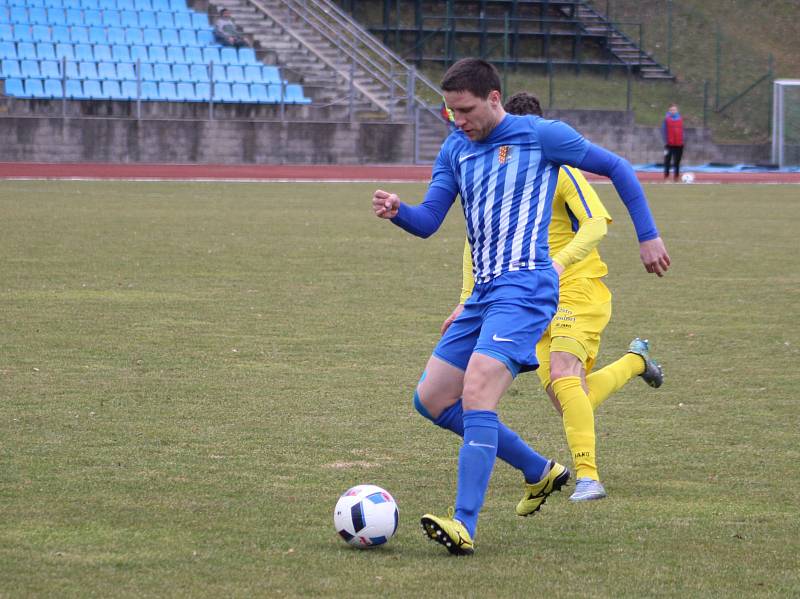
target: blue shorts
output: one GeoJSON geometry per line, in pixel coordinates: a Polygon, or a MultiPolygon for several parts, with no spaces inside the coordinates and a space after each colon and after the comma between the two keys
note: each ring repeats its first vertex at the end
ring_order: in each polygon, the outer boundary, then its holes
{"type": "Polygon", "coordinates": [[[507,272],[485,283],[476,283],[473,293],[464,305],[464,311],[450,326],[433,351],[434,356],[465,371],[473,351],[501,360],[515,377],[519,372],[534,370],[538,367],[535,350],[536,344],[554,317],[558,303],[558,275],[552,267],[542,269],[507,272]]]}

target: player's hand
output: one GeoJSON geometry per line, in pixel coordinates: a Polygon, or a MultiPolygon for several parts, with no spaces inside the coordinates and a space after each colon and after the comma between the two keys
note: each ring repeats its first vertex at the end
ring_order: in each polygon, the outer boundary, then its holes
{"type": "Polygon", "coordinates": [[[464,306],[463,304],[458,304],[442,325],[440,331],[443,336],[449,327],[458,317],[463,312],[464,306]]]}
{"type": "Polygon", "coordinates": [[[671,263],[669,255],[661,238],[659,237],[646,241],[640,243],[640,256],[643,264],[648,272],[653,273],[660,277],[667,271],[671,263]]]}
{"type": "Polygon", "coordinates": [[[397,195],[381,190],[376,190],[373,195],[372,202],[372,207],[375,214],[380,218],[389,219],[393,218],[397,215],[400,205],[400,201],[397,195]]]}

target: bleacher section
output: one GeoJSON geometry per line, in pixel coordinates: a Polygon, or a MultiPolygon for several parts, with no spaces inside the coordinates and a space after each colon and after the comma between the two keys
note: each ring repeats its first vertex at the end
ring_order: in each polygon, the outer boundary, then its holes
{"type": "Polygon", "coordinates": [[[260,62],[252,48],[227,48],[216,42],[206,14],[190,10],[184,0],[0,0],[0,78],[4,80],[6,96],[33,99],[126,100],[276,104],[309,104],[301,85],[284,82],[277,67],[260,62]]]}

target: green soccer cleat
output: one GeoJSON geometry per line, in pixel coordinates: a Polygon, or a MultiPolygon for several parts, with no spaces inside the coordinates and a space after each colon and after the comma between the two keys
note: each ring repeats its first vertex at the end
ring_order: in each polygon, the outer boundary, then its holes
{"type": "Polygon", "coordinates": [[[570,477],[570,473],[567,468],[555,462],[551,461],[551,467],[548,473],[539,482],[531,484],[525,483],[525,494],[516,507],[516,511],[517,515],[526,517],[538,511],[552,492],[559,491],[568,481],[570,477]]]}
{"type": "Polygon", "coordinates": [[[648,385],[654,388],[658,388],[662,385],[664,377],[663,369],[661,365],[650,357],[649,340],[643,340],[637,337],[631,343],[627,352],[640,356],[645,362],[645,371],[640,375],[648,385]]]}
{"type": "Polygon", "coordinates": [[[425,534],[428,538],[441,544],[453,555],[472,555],[474,552],[474,546],[471,536],[465,526],[459,521],[453,518],[453,511],[451,507],[449,511],[449,517],[438,517],[431,514],[425,514],[421,519],[421,525],[425,534]]]}

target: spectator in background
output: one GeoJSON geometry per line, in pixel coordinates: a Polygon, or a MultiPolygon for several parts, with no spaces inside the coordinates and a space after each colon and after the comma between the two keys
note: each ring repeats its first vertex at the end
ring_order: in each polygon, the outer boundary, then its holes
{"type": "Polygon", "coordinates": [[[215,22],[214,29],[214,35],[218,42],[224,45],[238,48],[247,45],[242,33],[232,19],[228,10],[223,8],[215,22]]]}
{"type": "Polygon", "coordinates": [[[684,143],[683,138],[683,125],[682,118],[678,110],[678,106],[673,103],[669,107],[662,124],[662,135],[665,146],[664,155],[664,177],[665,181],[669,176],[670,166],[674,161],[674,180],[678,182],[680,175],[680,164],[682,156],[684,143]]]}

